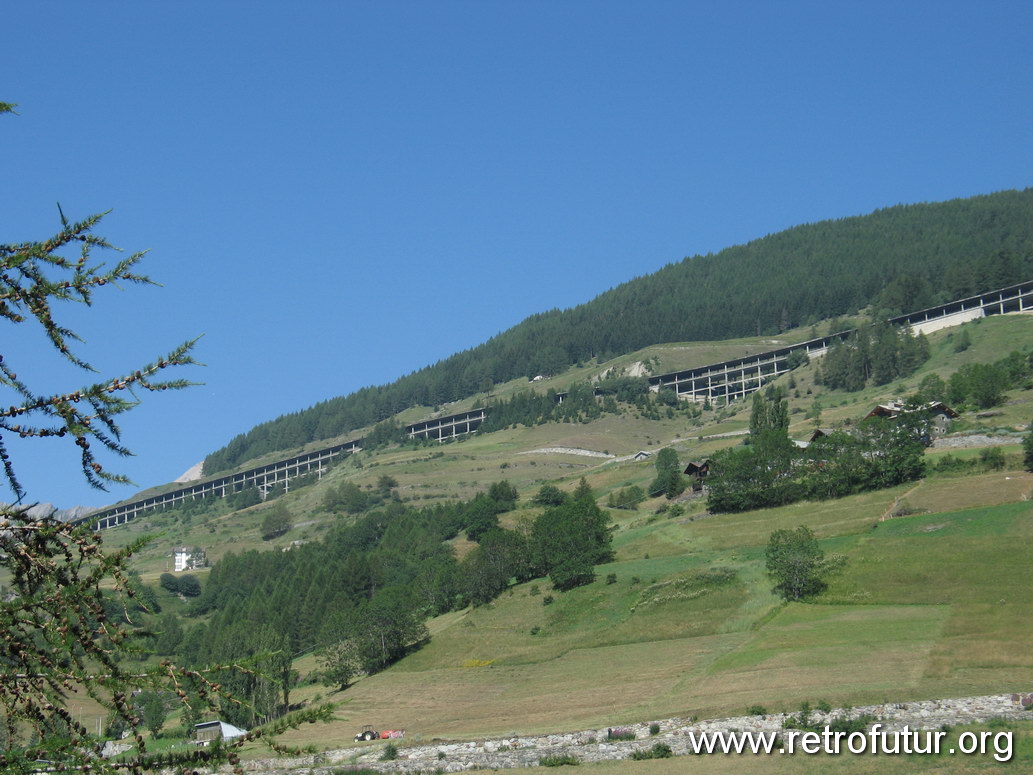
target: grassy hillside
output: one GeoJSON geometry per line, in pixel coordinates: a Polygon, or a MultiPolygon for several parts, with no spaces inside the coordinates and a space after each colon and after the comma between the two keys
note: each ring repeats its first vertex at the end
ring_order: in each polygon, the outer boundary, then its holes
{"type": "MultiPolygon", "coordinates": [[[[302,682],[291,700],[339,699],[338,720],[329,727],[307,727],[293,739],[329,748],[347,745],[358,726],[406,727],[416,740],[603,726],[670,716],[742,714],[750,705],[793,711],[803,699],[842,705],[1019,690],[1033,684],[1033,666],[1023,625],[1033,613],[1027,570],[1033,560],[1033,476],[1021,471],[1017,432],[1033,417],[1033,391],[1014,390],[1000,408],[962,416],[957,430],[1012,436],[1004,470],[932,474],[921,482],[838,500],[711,517],[701,499],[687,500],[673,519],[661,497],[633,511],[612,510],[616,559],[598,569],[595,583],[561,594],[541,579],[514,587],[490,605],[444,615],[430,622],[431,642],[385,672],[360,680],[344,693],[302,682]],[[771,593],[762,556],[771,531],[803,524],[813,528],[827,554],[843,554],[847,563],[816,602],[784,605],[771,593]]],[[[232,513],[218,500],[213,511],[189,518],[156,515],[105,533],[107,543],[121,545],[145,533],[159,533],[135,562],[145,581],[156,582],[174,545],[202,545],[213,560],[230,550],[286,548],[293,540],[318,540],[337,519],[322,508],[324,490],[347,480],[369,488],[385,472],[398,479],[400,497],[416,504],[471,495],[504,477],[518,486],[522,506],[502,519],[505,525],[539,512],[526,499],[546,481],[569,490],[584,475],[603,504],[609,491],[633,484],[645,486],[655,474],[652,464],[620,458],[671,444],[685,462],[737,442],[750,417],[747,404],[706,412],[696,421],[611,414],[593,422],[518,427],[442,445],[400,447],[355,455],[317,483],[282,496],[296,523],[284,537],[263,542],[259,529],[267,504],[232,513]],[[607,458],[543,451],[552,447],[607,453],[607,458]]],[[[806,416],[819,401],[823,427],[858,419],[875,403],[911,392],[928,372],[947,376],[963,363],[994,361],[1010,350],[1033,347],[1031,317],[1012,314],[965,325],[972,343],[962,354],[953,351],[958,328],[931,335],[931,357],[918,373],[900,382],[854,394],[814,386],[811,364],[781,378],[789,393],[792,438],[805,438],[815,422],[806,416]]],[[[658,346],[557,378],[556,384],[659,359],[666,365],[699,347],[658,346]]],[[[929,461],[951,456],[978,460],[979,448],[928,451],[929,461]]],[[[294,664],[304,677],[318,667],[311,653],[294,664]]],[[[162,592],[162,607],[181,611],[186,603],[162,592]]],[[[473,545],[461,537],[452,542],[461,555],[473,545]]],[[[76,711],[89,718],[89,702],[76,711]]]]}
{"type": "MultiPolygon", "coordinates": [[[[451,498],[466,498],[505,477],[526,497],[544,483],[556,483],[569,490],[584,475],[603,501],[609,490],[633,484],[646,485],[655,474],[651,460],[639,462],[619,458],[672,445],[683,461],[701,458],[739,441],[734,435],[749,427],[749,401],[708,411],[691,423],[683,417],[646,419],[635,413],[605,416],[590,423],[552,423],[531,427],[521,426],[441,444],[397,447],[356,454],[329,472],[322,481],[283,496],[298,525],[289,534],[273,541],[263,541],[258,533],[265,505],[238,512],[227,512],[223,501],[214,501],[212,514],[186,520],[165,518],[158,513],[107,533],[107,540],[121,544],[144,533],[161,531],[157,540],[139,556],[142,572],[156,574],[166,570],[166,557],[176,545],[202,545],[214,560],[228,549],[283,547],[292,541],[317,538],[334,519],[321,508],[325,488],[347,481],[369,488],[385,472],[398,479],[401,498],[416,504],[451,498]],[[542,450],[558,448],[609,454],[611,459],[542,450]]],[[[814,363],[781,378],[777,384],[796,384],[788,390],[791,438],[807,438],[815,424],[809,416],[817,402],[821,407],[821,426],[832,427],[858,419],[877,403],[911,393],[927,373],[949,374],[964,363],[993,361],[1012,349],[1033,348],[1033,324],[1027,315],[997,316],[931,335],[931,358],[917,373],[902,381],[853,393],[813,385],[814,363]],[[954,353],[953,340],[962,330],[968,331],[973,345],[962,353],[954,353]]],[[[960,432],[1017,433],[1033,416],[1033,398],[1027,390],[1011,392],[1005,404],[990,411],[965,414],[953,427],[960,432]]],[[[697,346],[677,344],[651,347],[610,362],[570,372],[549,382],[555,389],[564,389],[573,381],[657,358],[666,366],[697,346]]],[[[502,387],[501,396],[526,384],[518,381],[502,387]]]]}
{"type": "Polygon", "coordinates": [[[370,721],[390,727],[407,727],[419,739],[575,729],[674,716],[742,715],[753,704],[775,711],[794,710],[804,699],[845,705],[1010,691],[1033,682],[1033,663],[1022,623],[1033,613],[1026,570],[1033,558],[1033,508],[1025,500],[1033,490],[1033,475],[1010,471],[961,478],[927,479],[912,493],[903,488],[820,504],[806,504],[728,517],[641,520],[634,515],[618,520],[618,561],[599,568],[597,582],[544,601],[549,586],[541,581],[520,585],[491,605],[436,620],[430,644],[386,672],[363,680],[341,695],[340,723],[316,734],[339,745],[353,726],[370,721]],[[763,569],[763,550],[771,530],[803,524],[814,528],[826,553],[844,554],[847,564],[816,603],[785,605],[772,596],[763,569]],[[885,519],[898,497],[907,494],[916,508],[932,508],[972,489],[1003,504],[885,519]],[[738,574],[732,583],[715,584],[703,570],[728,567],[738,574]]]}
{"type": "Polygon", "coordinates": [[[694,256],[623,284],[578,307],[535,315],[483,344],[416,371],[388,385],[367,388],[258,425],[207,457],[204,470],[211,475],[262,455],[355,431],[415,406],[437,406],[466,398],[488,386],[542,374],[558,374],[571,365],[603,361],[662,342],[717,340],[753,335],[778,336],[794,326],[807,326],[823,318],[847,314],[870,305],[888,314],[898,314],[1029,279],[1033,270],[1033,188],[940,203],[890,207],[865,216],[803,225],[707,256],[694,256]]]}

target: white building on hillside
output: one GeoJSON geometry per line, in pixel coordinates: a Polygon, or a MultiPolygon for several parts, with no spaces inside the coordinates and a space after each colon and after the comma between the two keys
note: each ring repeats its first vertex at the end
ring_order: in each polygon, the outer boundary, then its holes
{"type": "Polygon", "coordinates": [[[179,547],[174,550],[174,572],[180,572],[186,570],[188,566],[191,557],[189,548],[184,547],[179,547]]]}
{"type": "Polygon", "coordinates": [[[205,551],[198,547],[177,547],[174,551],[174,571],[179,572],[206,567],[208,563],[205,551]]]}

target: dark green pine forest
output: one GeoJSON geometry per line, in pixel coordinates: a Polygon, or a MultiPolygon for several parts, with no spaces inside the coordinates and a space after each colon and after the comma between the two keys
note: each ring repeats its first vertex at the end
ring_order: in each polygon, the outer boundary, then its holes
{"type": "MultiPolygon", "coordinates": [[[[323,539],[284,551],[229,552],[213,566],[202,589],[182,589],[186,577],[161,579],[177,585],[177,592],[193,599],[188,618],[163,617],[157,625],[158,634],[142,645],[160,655],[174,655],[190,666],[240,664],[256,667],[256,671],[219,671],[218,680],[244,705],[224,704],[221,717],[236,724],[253,725],[275,716],[290,704],[289,694],[298,677],[291,669],[291,656],[315,649],[322,669],[312,677],[334,687],[346,687],[357,674],[379,672],[428,639],[425,617],[492,601],[511,584],[548,576],[553,588],[562,592],[595,580],[595,565],[612,560],[610,521],[584,479],[572,495],[546,486],[532,502],[544,510],[514,531],[500,527],[499,515],[516,508],[518,493],[508,481],[499,481],[470,500],[417,508],[400,502],[392,478],[384,476],[376,492],[368,493],[348,484],[327,491],[324,505],[330,513],[353,516],[354,520],[339,520],[323,539]],[[478,545],[459,561],[449,541],[462,531],[478,545]]],[[[159,611],[150,588],[140,585],[136,592],[154,614],[159,611]]],[[[111,597],[112,615],[118,617],[118,601],[111,597]]],[[[201,512],[211,504],[197,503],[201,512]]]]}
{"type": "Polygon", "coordinates": [[[803,225],[713,254],[693,256],[623,284],[580,306],[537,314],[481,344],[405,376],[388,385],[368,387],[256,426],[205,458],[205,474],[226,470],[261,455],[336,436],[380,422],[411,406],[430,406],[464,398],[495,384],[523,376],[557,373],[574,364],[594,358],[604,360],[656,343],[709,340],[776,333],[870,306],[890,316],[1033,278],[1033,188],[937,203],[893,206],[866,215],[803,225]]]}

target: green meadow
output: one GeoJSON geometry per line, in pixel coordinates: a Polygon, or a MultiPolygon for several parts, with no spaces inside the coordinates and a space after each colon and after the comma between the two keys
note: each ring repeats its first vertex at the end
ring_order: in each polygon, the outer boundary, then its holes
{"type": "MultiPolygon", "coordinates": [[[[1009,437],[1003,470],[980,465],[980,449],[930,449],[928,478],[887,490],[738,514],[710,515],[702,498],[683,500],[673,512],[664,498],[649,499],[633,511],[611,509],[615,561],[598,567],[594,583],[561,594],[545,578],[512,587],[493,603],[430,620],[431,641],[392,667],[338,692],[306,679],[319,667],[312,653],[295,661],[303,682],[291,693],[292,702],[337,701],[336,721],[290,734],[291,742],[327,748],[346,747],[362,724],[407,729],[411,741],[572,730],[671,717],[743,715],[754,704],[776,711],[795,711],[803,701],[851,705],[1033,689],[1033,650],[1028,647],[1028,622],[1033,621],[1029,573],[1033,560],[1033,475],[1021,471],[1020,434],[1033,415],[1033,391],[1013,390],[1001,408],[962,416],[957,429],[1009,437]],[[822,597],[787,605],[771,592],[763,552],[772,530],[810,526],[826,554],[842,558],[822,597]],[[934,464],[948,455],[974,463],[964,471],[938,472],[934,464]]],[[[384,473],[396,478],[400,497],[414,505],[470,496],[503,478],[519,489],[522,505],[501,519],[506,527],[539,512],[527,500],[545,482],[571,491],[584,476],[603,505],[610,492],[631,485],[647,486],[655,474],[652,455],[642,462],[618,458],[671,445],[684,463],[741,441],[724,435],[748,427],[749,402],[708,409],[697,422],[682,414],[653,421],[632,412],[588,422],[514,427],[441,445],[399,447],[358,454],[331,469],[322,481],[283,495],[296,526],[283,537],[263,542],[259,531],[265,504],[233,513],[220,506],[190,518],[160,514],[106,533],[105,541],[117,547],[148,533],[156,537],[135,560],[145,581],[154,582],[167,567],[172,546],[200,544],[214,561],[228,551],[286,549],[293,540],[318,540],[338,518],[321,507],[326,488],[346,481],[369,487],[384,473]],[[611,458],[542,451],[558,447],[591,450],[611,458]]],[[[805,439],[816,425],[832,426],[862,418],[874,404],[908,394],[931,371],[946,376],[964,362],[990,361],[1033,343],[1029,316],[1008,316],[967,324],[973,345],[962,354],[953,353],[953,330],[932,334],[930,362],[907,380],[850,394],[814,385],[814,363],[779,379],[789,392],[792,438],[805,439]]],[[[982,772],[988,764],[969,758],[750,757],[749,772],[982,772]]],[[[762,342],[656,346],[607,364],[588,364],[548,382],[553,387],[646,362],[663,372],[752,351],[762,342]]],[[[742,757],[688,757],[670,761],[622,762],[592,766],[600,771],[653,773],[738,770],[742,757]]],[[[1019,729],[1023,761],[1030,761],[1030,727],[1019,729]]],[[[517,381],[494,389],[503,396],[528,386],[517,381]]],[[[461,536],[452,542],[459,556],[475,546],[461,536]]],[[[170,610],[184,610],[184,601],[161,598],[170,610]]],[[[426,416],[429,409],[408,411],[406,421],[426,416]]]]}
{"type": "MultiPolygon", "coordinates": [[[[340,744],[353,726],[373,720],[389,727],[407,727],[417,740],[599,727],[666,717],[742,715],[753,704],[775,711],[794,711],[802,701],[826,701],[837,706],[1012,691],[1033,685],[1033,656],[1024,624],[1033,614],[1027,570],[1033,562],[1033,504],[1021,499],[1033,490],[1033,476],[1014,471],[998,475],[1017,483],[1018,500],[989,506],[895,518],[883,517],[901,492],[895,490],[739,515],[659,520],[639,527],[619,522],[616,534],[618,561],[599,567],[595,583],[566,593],[552,593],[544,580],[517,586],[490,605],[441,617],[428,644],[392,668],[328,698],[342,700],[336,725],[311,735],[340,744]],[[826,553],[845,557],[843,568],[829,579],[829,591],[812,602],[785,604],[772,595],[763,567],[763,548],[772,529],[806,523],[818,533],[826,553]]],[[[932,498],[965,484],[963,478],[923,482],[932,498]]],[[[983,476],[969,477],[979,487],[983,476]]]]}

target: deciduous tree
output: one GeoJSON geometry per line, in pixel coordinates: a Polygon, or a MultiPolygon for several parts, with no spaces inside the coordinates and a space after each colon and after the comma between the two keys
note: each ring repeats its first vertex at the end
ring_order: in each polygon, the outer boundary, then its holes
{"type": "Polygon", "coordinates": [[[293,522],[289,510],[282,502],[278,502],[268,510],[263,520],[261,528],[261,532],[263,540],[270,540],[285,534],[292,528],[293,522]]]}
{"type": "Polygon", "coordinates": [[[775,583],[774,590],[786,600],[793,601],[819,593],[824,590],[825,584],[821,577],[822,563],[824,556],[812,531],[807,526],[801,526],[793,530],[783,529],[775,531],[771,534],[766,551],[766,567],[769,575],[775,583]]]}
{"type": "Polygon", "coordinates": [[[681,471],[681,465],[675,450],[669,447],[665,447],[658,452],[655,462],[656,477],[650,485],[648,491],[650,496],[656,496],[662,494],[671,499],[682,493],[686,487],[681,471]]]}

